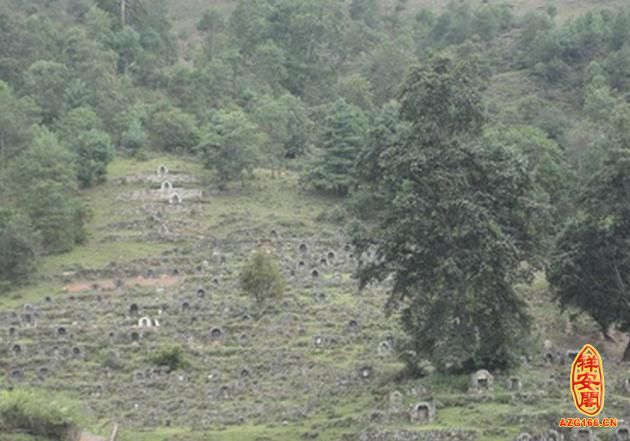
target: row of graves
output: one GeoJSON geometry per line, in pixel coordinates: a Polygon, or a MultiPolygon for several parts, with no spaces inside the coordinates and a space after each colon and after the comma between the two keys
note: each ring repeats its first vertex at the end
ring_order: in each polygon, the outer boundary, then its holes
{"type": "Polygon", "coordinates": [[[160,426],[187,426],[202,429],[244,422],[296,422],[337,400],[343,400],[368,387],[395,362],[394,353],[397,329],[383,325],[382,290],[356,297],[356,283],[349,270],[357,265],[349,249],[333,240],[283,238],[273,230],[265,240],[201,241],[184,255],[174,250],[153,259],[135,262],[120,269],[113,263],[100,272],[82,272],[95,281],[86,291],[50,295],[42,302],[0,313],[0,323],[6,324],[1,334],[0,357],[8,386],[33,385],[79,395],[101,417],[114,418],[128,426],[142,428],[160,426]],[[268,247],[279,255],[289,289],[280,301],[262,310],[248,297],[238,292],[238,269],[259,246],[268,247]],[[152,362],[153,356],[172,344],[184,348],[187,367],[173,372],[152,362]],[[148,287],[131,283],[140,277],[145,280],[178,279],[175,285],[148,287]]]}
{"type": "MultiPolygon", "coordinates": [[[[435,398],[431,389],[415,384],[384,390],[391,382],[391,375],[402,367],[396,356],[401,335],[396,319],[384,317],[387,285],[371,286],[359,295],[353,274],[357,267],[376,258],[369,253],[356,257],[340,235],[301,237],[284,228],[249,233],[232,240],[203,239],[192,242],[185,250],[175,248],[151,259],[139,260],[123,267],[114,262],[98,271],[68,272],[66,283],[78,278],[95,281],[80,292],[52,293],[40,302],[0,313],[0,388],[30,385],[70,393],[85,401],[98,417],[114,419],[127,427],[143,429],[174,426],[203,430],[238,424],[293,424],[364,395],[375,396],[364,425],[396,421],[422,426],[439,421],[440,409],[449,404],[435,398]],[[278,256],[289,289],[281,299],[261,307],[239,291],[238,272],[253,251],[262,247],[278,256]],[[186,366],[173,372],[153,362],[156,354],[173,345],[183,347],[186,366]]],[[[482,402],[493,399],[496,393],[508,393],[516,406],[548,396],[560,396],[566,388],[562,352],[546,342],[540,356],[524,362],[536,368],[544,366],[550,374],[545,378],[496,377],[485,369],[473,374],[461,400],[482,402]]],[[[184,192],[181,185],[194,185],[194,178],[172,174],[164,165],[148,181],[156,186],[153,203],[165,206],[184,205],[201,195],[184,192]]],[[[593,433],[556,431],[553,425],[517,420],[523,429],[517,440],[594,440],[593,433]]],[[[630,396],[630,377],[611,370],[617,396],[630,396]]],[[[611,435],[617,441],[628,440],[624,426],[611,435]]],[[[145,179],[127,178],[126,185],[147,185],[145,179]]],[[[612,399],[606,406],[621,411],[612,399]]]]}

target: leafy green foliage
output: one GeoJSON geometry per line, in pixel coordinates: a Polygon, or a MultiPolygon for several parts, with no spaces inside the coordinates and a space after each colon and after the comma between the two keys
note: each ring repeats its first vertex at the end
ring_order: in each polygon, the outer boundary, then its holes
{"type": "Polygon", "coordinates": [[[76,193],[76,171],[71,153],[60,144],[54,134],[42,128],[38,133],[30,147],[11,163],[10,171],[11,197],[28,214],[35,229],[41,234],[44,251],[50,253],[68,252],[76,243],[85,239],[83,226],[86,211],[76,193]]]}
{"type": "MultiPolygon", "coordinates": [[[[630,206],[627,195],[630,191],[630,155],[627,149],[617,150],[612,151],[604,165],[603,169],[594,176],[588,187],[582,194],[580,200],[581,212],[569,221],[559,238],[547,273],[549,281],[562,305],[576,306],[591,315],[605,334],[614,324],[623,332],[630,332],[630,292],[628,288],[630,281],[630,252],[628,246],[630,242],[630,206]]],[[[630,344],[624,354],[624,360],[630,360],[630,344]]]]}
{"type": "Polygon", "coordinates": [[[228,181],[242,178],[244,173],[253,171],[254,166],[257,162],[258,156],[258,150],[263,141],[256,127],[242,111],[223,111],[217,113],[204,131],[201,142],[197,147],[205,167],[216,171],[220,182],[223,186],[228,181]]]}
{"type": "Polygon", "coordinates": [[[347,103],[343,100],[339,100],[331,105],[324,123],[324,129],[321,139],[322,154],[315,159],[311,168],[305,178],[305,183],[316,190],[344,196],[348,193],[354,181],[354,167],[364,142],[367,124],[367,120],[361,110],[347,103]]]}
{"type": "Polygon", "coordinates": [[[80,133],[70,147],[75,154],[78,174],[78,180],[83,187],[88,187],[105,180],[106,170],[107,165],[113,158],[113,150],[109,135],[105,132],[94,129],[80,133]]]}
{"type": "Polygon", "coordinates": [[[191,152],[193,147],[199,143],[199,132],[197,127],[197,123],[194,116],[184,112],[177,107],[170,107],[156,111],[151,117],[148,126],[151,142],[154,147],[160,150],[174,152],[178,151],[191,152]]]}
{"type": "Polygon", "coordinates": [[[34,269],[39,250],[40,237],[35,231],[28,216],[17,211],[4,208],[0,210],[0,284],[5,283],[15,284],[27,279],[30,274],[34,269]]]}
{"type": "Polygon", "coordinates": [[[39,122],[37,116],[39,109],[31,98],[27,97],[19,99],[16,97],[10,87],[4,82],[0,82],[0,169],[5,168],[8,160],[20,154],[22,150],[27,146],[31,139],[31,128],[35,123],[39,122]]]}
{"type": "Polygon", "coordinates": [[[168,367],[171,372],[182,369],[184,369],[188,366],[188,362],[186,361],[183,349],[179,346],[172,346],[164,349],[159,352],[152,357],[152,362],[159,366],[163,366],[168,367]]]}
{"type": "Polygon", "coordinates": [[[42,392],[35,390],[21,390],[17,390],[0,392],[0,431],[4,432],[23,431],[32,435],[46,437],[53,440],[68,441],[75,439],[78,431],[78,424],[83,420],[81,416],[83,412],[77,403],[64,397],[50,393],[50,391],[42,392]]]}
{"type": "Polygon", "coordinates": [[[242,269],[240,275],[240,284],[242,289],[253,297],[259,304],[268,299],[281,296],[285,288],[285,281],[281,273],[278,265],[275,259],[268,251],[258,250],[252,255],[250,259],[242,269]]]}
{"type": "MultiPolygon", "coordinates": [[[[527,327],[528,319],[523,302],[514,291],[512,283],[519,278],[520,263],[533,255],[529,226],[532,210],[532,183],[525,162],[515,153],[501,146],[483,147],[479,145],[484,119],[481,102],[482,84],[479,66],[473,60],[455,59],[447,54],[437,56],[429,65],[413,67],[403,87],[400,116],[411,127],[403,140],[382,136],[383,142],[392,142],[385,147],[376,144],[374,173],[380,173],[377,192],[381,209],[372,214],[372,220],[355,227],[354,242],[360,252],[371,250],[377,257],[358,270],[362,285],[393,276],[392,303],[404,302],[402,321],[409,338],[409,349],[416,355],[409,357],[413,365],[425,357],[441,368],[468,369],[479,367],[506,367],[512,363],[518,340],[527,327]]],[[[380,128],[375,135],[389,132],[380,128]]]]}
{"type": "Polygon", "coordinates": [[[42,60],[35,63],[26,71],[25,78],[24,93],[33,97],[41,109],[44,121],[51,123],[62,113],[64,100],[64,93],[69,76],[68,68],[64,65],[56,62],[42,60]]]}

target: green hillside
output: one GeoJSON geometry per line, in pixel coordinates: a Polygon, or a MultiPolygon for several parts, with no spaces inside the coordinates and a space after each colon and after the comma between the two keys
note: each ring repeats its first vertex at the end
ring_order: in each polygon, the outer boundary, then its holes
{"type": "MultiPolygon", "coordinates": [[[[46,258],[33,286],[17,291],[3,300],[1,315],[10,345],[3,349],[5,385],[15,387],[28,384],[40,389],[61,391],[83,401],[95,432],[108,435],[113,420],[121,424],[121,440],[294,440],[302,437],[332,440],[363,432],[389,437],[402,431],[437,437],[463,431],[483,440],[510,440],[521,432],[541,433],[562,415],[574,415],[566,386],[569,365],[545,365],[541,338],[550,338],[562,353],[587,341],[599,343],[611,356],[620,350],[599,339],[588,322],[573,324],[552,304],[543,280],[521,289],[536,317],[537,336],[531,343],[531,362],[515,371],[496,375],[492,392],[470,395],[468,375],[446,377],[437,373],[418,380],[397,378],[403,366],[394,355],[396,344],[403,336],[394,319],[383,314],[384,288],[375,287],[359,293],[352,272],[358,259],[345,249],[342,226],[325,221],[339,201],[309,196],[300,191],[291,171],[273,180],[267,170],[259,170],[243,189],[239,184],[221,193],[208,180],[207,173],[191,162],[172,157],[159,157],[146,161],[115,160],[109,167],[109,182],[84,196],[94,211],[87,244],[59,257],[46,258]],[[271,249],[280,259],[289,290],[280,302],[261,308],[240,292],[237,283],[239,268],[250,253],[261,246],[271,249]],[[174,190],[201,190],[203,196],[175,205],[168,204],[160,192],[156,169],[166,164],[174,190]],[[152,362],[152,355],[173,344],[183,348],[188,367],[170,374],[152,362]],[[410,422],[406,410],[418,402],[434,402],[437,408],[436,419],[426,426],[410,422]],[[159,323],[159,327],[138,327],[143,316],[159,323]],[[511,390],[513,376],[522,381],[522,389],[511,390]],[[221,329],[221,336],[212,337],[212,329],[221,329]],[[401,403],[390,395],[400,391],[401,403]]],[[[616,388],[609,392],[606,415],[622,415],[630,401],[616,388]]],[[[606,382],[619,385],[625,372],[609,367],[606,382]]]]}
{"type": "Polygon", "coordinates": [[[624,0],[439,1],[435,0],[233,0],[0,0],[0,441],[104,441],[115,431],[117,441],[504,441],[623,441],[630,419],[630,237],[630,11],[624,0]],[[621,429],[572,430],[558,427],[560,417],[579,417],[570,390],[571,361],[586,342],[596,346],[603,355],[606,405],[598,417],[619,419],[621,429]],[[247,285],[244,273],[258,281],[247,285]]]}

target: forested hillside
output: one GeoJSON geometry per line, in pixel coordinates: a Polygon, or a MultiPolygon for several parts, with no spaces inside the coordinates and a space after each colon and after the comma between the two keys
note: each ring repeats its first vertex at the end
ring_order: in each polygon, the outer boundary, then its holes
{"type": "Polygon", "coordinates": [[[113,420],[129,428],[123,439],[202,439],[209,432],[218,439],[355,439],[367,423],[368,439],[388,439],[401,423],[408,439],[512,439],[519,432],[550,428],[559,408],[569,409],[559,388],[572,347],[595,339],[619,370],[611,375],[620,385],[609,414],[621,418],[629,413],[630,313],[630,11],[623,1],[593,1],[277,0],[202,1],[146,0],[0,0],[0,315],[4,329],[0,343],[0,389],[7,389],[0,405],[0,429],[70,440],[80,425],[105,433],[113,420]],[[37,414],[43,424],[27,427],[46,392],[60,390],[92,409],[86,421],[47,409],[37,414]],[[480,371],[493,373],[502,383],[515,376],[532,387],[475,396],[468,408],[468,375],[480,371]],[[556,376],[547,393],[534,371],[556,376]],[[417,402],[426,403],[426,420],[418,415],[417,402]],[[393,391],[403,396],[387,411],[393,391]]]}

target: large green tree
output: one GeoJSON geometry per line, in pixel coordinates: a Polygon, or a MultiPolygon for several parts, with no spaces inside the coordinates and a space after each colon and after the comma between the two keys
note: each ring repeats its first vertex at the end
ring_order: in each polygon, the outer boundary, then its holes
{"type": "Polygon", "coordinates": [[[41,234],[43,251],[49,253],[58,253],[68,251],[77,243],[85,239],[84,225],[86,210],[77,194],[77,175],[72,154],[60,144],[53,133],[45,129],[40,129],[29,148],[9,164],[9,178],[10,186],[8,200],[24,210],[29,217],[35,230],[41,234]]]}
{"type": "Polygon", "coordinates": [[[39,109],[30,97],[18,99],[14,94],[10,87],[5,83],[0,81],[0,170],[4,169],[10,159],[18,155],[27,146],[31,139],[31,126],[39,121],[37,116],[39,109]]]}
{"type": "MultiPolygon", "coordinates": [[[[569,221],[559,238],[547,273],[548,279],[562,306],[575,306],[591,315],[600,327],[604,335],[615,325],[622,332],[630,333],[630,149],[614,149],[610,154],[601,171],[594,176],[579,200],[581,211],[569,221]]],[[[623,354],[623,361],[630,361],[630,343],[623,354]]]]}
{"type": "Polygon", "coordinates": [[[532,183],[524,160],[512,151],[501,146],[486,147],[480,142],[484,119],[481,97],[484,83],[479,63],[473,58],[455,57],[448,54],[439,54],[428,63],[411,69],[402,88],[400,117],[409,127],[404,133],[405,138],[385,147],[379,146],[378,165],[372,172],[382,172],[377,180],[380,205],[354,228],[354,242],[360,252],[374,253],[359,270],[361,284],[393,277],[390,305],[402,304],[402,323],[409,337],[407,359],[412,368],[426,358],[440,368],[461,369],[507,367],[513,362],[519,339],[527,329],[528,319],[524,304],[512,286],[521,276],[521,263],[531,257],[533,249],[529,226],[532,209],[531,199],[532,183]]]}

